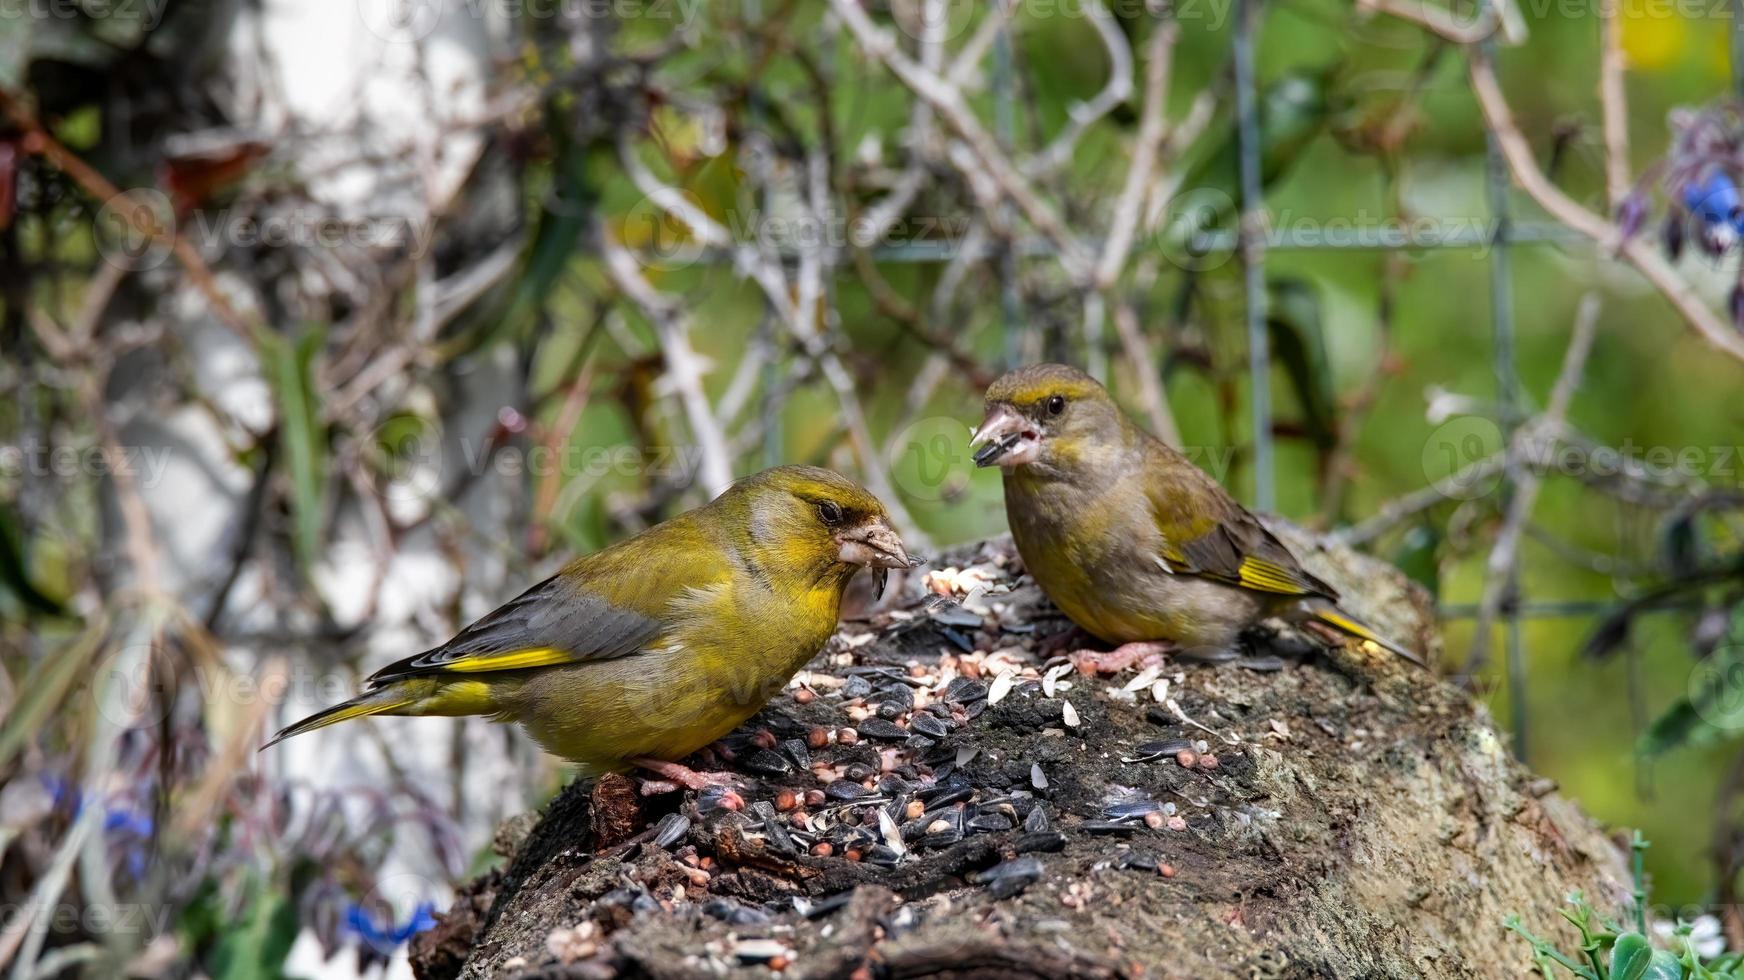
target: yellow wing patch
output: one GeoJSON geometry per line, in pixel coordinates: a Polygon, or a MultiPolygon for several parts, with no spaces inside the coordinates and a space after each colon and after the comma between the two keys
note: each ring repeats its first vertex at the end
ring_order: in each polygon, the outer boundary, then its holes
{"type": "Polygon", "coordinates": [[[550,648],[531,649],[465,656],[459,659],[438,665],[437,669],[446,672],[471,673],[553,666],[571,662],[574,658],[567,651],[550,648]]]}
{"type": "Polygon", "coordinates": [[[1253,589],[1290,595],[1307,594],[1310,590],[1304,588],[1300,576],[1281,566],[1257,557],[1249,556],[1243,558],[1239,570],[1239,577],[1242,585],[1253,589]]]}

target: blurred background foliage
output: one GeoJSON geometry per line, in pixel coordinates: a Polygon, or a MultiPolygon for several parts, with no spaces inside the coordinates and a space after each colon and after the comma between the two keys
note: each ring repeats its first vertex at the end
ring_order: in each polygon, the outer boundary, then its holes
{"type": "MultiPolygon", "coordinates": [[[[411,15],[385,49],[335,50],[368,70],[423,46],[409,73],[437,93],[438,42],[477,31],[482,96],[411,120],[427,137],[383,152],[365,114],[326,124],[279,108],[237,38],[262,29],[247,5],[167,2],[138,23],[90,13],[0,21],[0,79],[9,119],[0,131],[0,434],[15,450],[0,473],[0,776],[12,787],[0,887],[21,895],[51,874],[95,796],[114,889],[182,910],[164,963],[202,962],[215,977],[274,976],[301,930],[381,955],[439,893],[383,898],[383,848],[413,826],[425,885],[488,862],[488,824],[558,786],[562,768],[506,735],[389,720],[342,751],[369,756],[386,788],[334,787],[320,755],[279,763],[252,754],[277,705],[223,696],[241,678],[320,675],[336,681],[285,714],[470,620],[572,553],[591,550],[705,498],[711,460],[737,476],[782,460],[824,463],[864,477],[939,545],[1003,532],[998,475],[969,468],[963,446],[985,382],[1010,363],[1043,357],[1098,364],[1134,415],[1157,419],[1145,385],[1159,380],[1181,444],[1244,499],[1254,499],[1241,264],[1228,247],[1193,253],[1174,220],[1187,200],[1208,230],[1232,235],[1238,189],[1229,2],[1115,5],[1111,16],[1133,61],[1131,96],[1090,121],[1052,172],[1038,154],[1108,84],[1112,52],[1092,2],[1018,3],[1003,38],[971,64],[963,99],[1076,236],[1100,243],[1132,161],[1154,33],[1174,24],[1166,137],[1129,260],[1106,292],[1109,323],[1086,329],[1086,296],[1012,200],[988,201],[960,142],[820,2],[719,3],[634,16],[476,17],[487,5],[451,5],[434,34],[411,15]],[[211,501],[90,471],[32,465],[52,449],[165,448],[224,474],[211,501]],[[407,231],[398,239],[286,245],[247,240],[237,222],[280,215],[310,225],[407,231]],[[889,232],[862,249],[847,232],[911,178],[917,187],[889,232]],[[483,804],[472,769],[487,738],[521,793],[483,804]],[[728,229],[738,248],[712,248],[653,182],[728,229]],[[283,938],[257,963],[223,936],[223,920],[283,938]],[[135,421],[211,416],[198,430],[143,435],[135,421]],[[224,519],[210,537],[178,537],[209,506],[224,519]],[[1116,326],[1126,314],[1149,354],[1137,361],[1116,326]],[[364,173],[362,196],[328,182],[339,169],[364,173]],[[214,819],[192,827],[171,818],[192,800],[214,819]],[[464,144],[458,181],[430,178],[464,144]],[[554,470],[520,465],[541,448],[563,460],[554,470]],[[196,259],[171,250],[164,229],[179,229],[196,259]]],[[[1598,295],[1597,338],[1566,422],[1597,446],[1694,450],[1695,463],[1615,488],[1550,472],[1521,545],[1519,595],[1528,603],[1574,602],[1570,614],[1525,619],[1527,760],[1608,824],[1642,829],[1660,902],[1709,904],[1732,896],[1740,761],[1733,683],[1744,365],[1701,341],[1658,293],[1585,242],[1522,243],[1508,251],[1522,412],[1507,418],[1495,368],[1484,120],[1466,77],[1472,51],[1339,0],[1264,3],[1256,43],[1265,198],[1273,230],[1331,237],[1385,224],[1475,237],[1473,248],[1274,248],[1267,256],[1279,512],[1324,530],[1348,529],[1486,453],[1548,399],[1584,296],[1598,295]]],[[[1540,165],[1569,196],[1609,215],[1598,84],[1604,31],[1592,3],[1522,4],[1527,37],[1494,55],[1505,92],[1540,165]]],[[[1723,104],[1733,86],[1731,6],[1624,2],[1618,36],[1627,64],[1628,162],[1640,208],[1683,222],[1680,189],[1655,182],[1681,108],[1723,104]]],[[[1362,539],[1429,587],[1448,610],[1446,672],[1460,671],[1507,495],[1487,484],[1437,499],[1362,539]]],[[[919,15],[946,10],[945,65],[993,14],[981,4],[865,4],[908,57],[924,59],[919,15]]],[[[1712,308],[1726,310],[1738,263],[1728,244],[1713,255],[1687,248],[1678,267],[1712,308]]],[[[1467,679],[1503,720],[1517,717],[1499,656],[1467,679]]],[[[1517,191],[1509,205],[1521,223],[1543,215],[1517,191]]]]}

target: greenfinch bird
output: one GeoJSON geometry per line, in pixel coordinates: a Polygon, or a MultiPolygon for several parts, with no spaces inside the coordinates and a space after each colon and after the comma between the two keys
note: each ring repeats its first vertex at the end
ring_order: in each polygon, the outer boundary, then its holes
{"type": "Polygon", "coordinates": [[[1028,570],[1051,600],[1081,629],[1136,656],[1162,641],[1208,657],[1232,653],[1241,634],[1264,619],[1317,620],[1421,664],[1421,660],[1339,608],[1335,589],[1304,569],[1288,548],[1208,474],[1127,418],[1098,381],[1065,365],[1045,364],[1015,370],[995,381],[986,391],[986,415],[971,441],[977,466],[1001,466],[1006,510],[1014,542],[1028,570]]]}
{"type": "Polygon", "coordinates": [[[726,735],[760,709],[830,639],[849,580],[864,566],[875,570],[880,593],[889,570],[915,567],[879,499],[836,472],[808,466],[782,466],[742,479],[713,501],[571,563],[435,648],[392,664],[370,676],[364,693],[284,729],[268,743],[366,715],[479,716],[520,724],[547,751],[576,762],[584,776],[639,766],[692,789],[726,780],[675,764],[726,735]]]}

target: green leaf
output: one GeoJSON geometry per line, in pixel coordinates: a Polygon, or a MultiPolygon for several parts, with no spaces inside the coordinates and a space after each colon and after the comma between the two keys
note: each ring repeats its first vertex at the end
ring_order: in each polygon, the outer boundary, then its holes
{"type": "Polygon", "coordinates": [[[1655,950],[1652,955],[1647,966],[1638,980],[1682,980],[1684,971],[1676,955],[1666,950],[1655,950]]]}
{"type": "Polygon", "coordinates": [[[1618,937],[1613,947],[1610,962],[1610,980],[1641,980],[1648,968],[1654,952],[1648,940],[1638,932],[1627,932],[1618,937]]]}
{"type": "Polygon", "coordinates": [[[225,933],[214,951],[212,960],[214,980],[282,980],[284,964],[299,929],[296,907],[286,896],[262,889],[255,894],[240,928],[225,933]]]}
{"type": "Polygon", "coordinates": [[[1691,693],[1675,702],[1649,726],[1638,741],[1637,752],[1650,758],[1680,748],[1706,746],[1733,736],[1744,730],[1744,659],[1736,642],[1725,644],[1711,657],[1697,665],[1690,684],[1691,693]]]}
{"type": "Polygon", "coordinates": [[[266,342],[265,351],[279,405],[280,438],[291,479],[295,553],[306,576],[319,556],[324,520],[323,492],[327,439],[314,391],[312,368],[314,354],[321,349],[325,333],[318,326],[308,326],[294,344],[276,336],[266,342]]]}
{"type": "Polygon", "coordinates": [[[11,706],[0,729],[0,771],[5,771],[16,753],[47,725],[67,696],[80,680],[89,677],[88,668],[108,631],[106,621],[100,616],[64,649],[38,661],[18,686],[18,702],[11,706]]]}

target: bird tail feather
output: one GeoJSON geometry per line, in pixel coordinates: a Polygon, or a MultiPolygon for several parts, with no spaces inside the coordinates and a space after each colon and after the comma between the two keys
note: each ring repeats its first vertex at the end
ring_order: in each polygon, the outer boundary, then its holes
{"type": "Polygon", "coordinates": [[[1418,654],[1388,639],[1367,624],[1336,607],[1328,605],[1312,609],[1312,614],[1314,618],[1356,638],[1372,641],[1379,646],[1420,666],[1427,666],[1425,660],[1418,654]]]}
{"type": "Polygon", "coordinates": [[[262,750],[289,738],[355,718],[387,713],[400,713],[420,698],[400,685],[390,685],[325,709],[281,730],[262,746],[262,750]]]}

